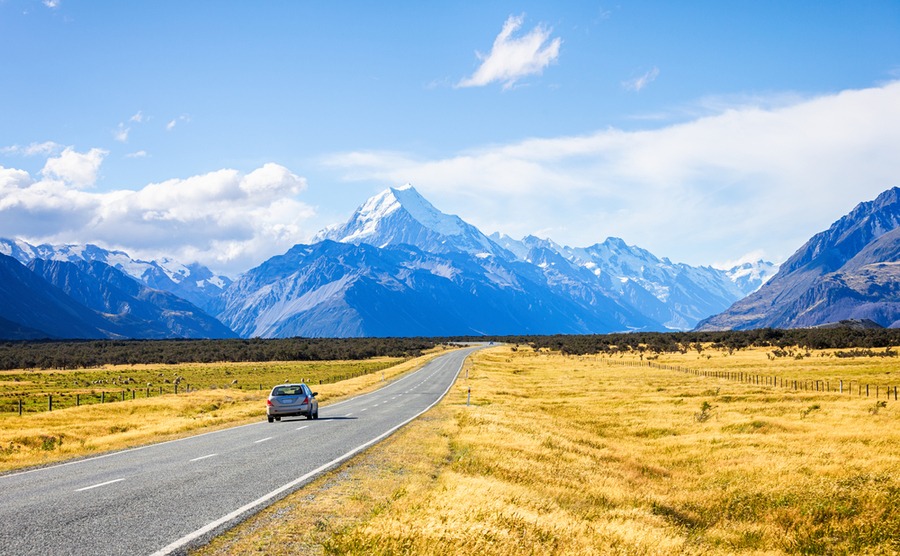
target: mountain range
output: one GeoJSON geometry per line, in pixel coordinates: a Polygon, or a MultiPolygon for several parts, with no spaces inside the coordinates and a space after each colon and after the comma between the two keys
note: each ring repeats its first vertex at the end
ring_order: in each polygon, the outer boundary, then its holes
{"type": "Polygon", "coordinates": [[[781,268],[764,261],[724,269],[675,263],[613,237],[587,247],[568,247],[532,235],[518,240],[499,234],[488,236],[457,216],[441,213],[410,185],[388,189],[364,202],[345,223],[324,229],[308,244],[300,244],[231,280],[198,264],[184,265],[171,260],[143,261],[93,245],[34,246],[19,240],[0,240],[0,279],[0,337],[147,337],[426,336],[579,333],[812,326],[849,319],[867,319],[885,326],[897,326],[900,189],[889,189],[875,200],[864,203],[803,246],[781,268]]]}
{"type": "Polygon", "coordinates": [[[900,188],[895,187],[882,193],[874,200],[861,203],[827,230],[815,235],[785,262],[775,276],[754,293],[738,301],[727,310],[704,320],[697,327],[702,330],[745,329],[766,327],[781,328],[807,327],[849,320],[872,321],[884,327],[900,327],[900,188]]]}

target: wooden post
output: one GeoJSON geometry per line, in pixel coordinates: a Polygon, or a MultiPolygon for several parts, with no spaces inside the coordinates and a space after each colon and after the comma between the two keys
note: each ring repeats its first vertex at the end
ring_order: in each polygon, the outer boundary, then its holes
{"type": "Polygon", "coordinates": [[[843,394],[843,381],[842,378],[839,382],[839,393],[843,394]]]}
{"type": "Polygon", "coordinates": [[[80,406],[80,394],[76,393],[76,407],[80,406]]]}
{"type": "Polygon", "coordinates": [[[126,391],[124,390],[123,389],[121,393],[122,395],[122,401],[125,401],[126,397],[126,391]]]}
{"type": "Polygon", "coordinates": [[[101,404],[104,403],[105,403],[105,391],[102,391],[101,394],[101,404]]]}
{"type": "Polygon", "coordinates": [[[48,394],[48,411],[52,411],[53,407],[52,406],[52,394],[48,394]]]}
{"type": "Polygon", "coordinates": [[[19,416],[21,416],[23,412],[23,410],[22,397],[18,398],[18,412],[19,416]]]}

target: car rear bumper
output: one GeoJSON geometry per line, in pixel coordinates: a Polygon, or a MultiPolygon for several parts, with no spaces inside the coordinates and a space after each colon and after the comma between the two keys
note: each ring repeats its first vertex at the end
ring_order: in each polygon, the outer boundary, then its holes
{"type": "Polygon", "coordinates": [[[311,404],[307,404],[305,405],[288,408],[279,408],[267,407],[267,416],[278,417],[301,416],[305,416],[309,414],[312,409],[311,404]]]}

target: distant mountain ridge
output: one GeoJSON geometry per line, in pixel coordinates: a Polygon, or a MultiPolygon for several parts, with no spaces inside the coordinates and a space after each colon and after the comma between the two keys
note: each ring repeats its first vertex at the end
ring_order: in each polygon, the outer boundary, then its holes
{"type": "MultiPolygon", "coordinates": [[[[151,283],[163,283],[177,290],[192,291],[192,286],[202,291],[202,284],[195,283],[181,289],[157,262],[134,261],[123,252],[108,251],[96,246],[33,246],[23,241],[2,239],[0,246],[0,339],[190,338],[220,338],[237,337],[230,329],[195,305],[173,293],[149,286],[119,269],[126,268],[141,275],[151,283]],[[115,262],[118,266],[114,267],[104,261],[115,262]]],[[[208,297],[209,303],[218,303],[218,297],[208,297]]]]}
{"type": "MultiPolygon", "coordinates": [[[[459,217],[442,213],[409,185],[383,190],[362,204],[345,223],[323,229],[309,246],[300,244],[244,273],[233,282],[198,264],[184,265],[166,258],[147,262],[93,245],[32,245],[20,240],[0,240],[0,254],[7,254],[33,269],[28,294],[71,315],[71,337],[246,337],[451,336],[455,335],[589,333],[686,330],[758,288],[775,271],[773,264],[761,261],[726,270],[675,263],[613,237],[588,247],[573,248],[532,236],[517,240],[497,234],[488,236],[459,217]]],[[[46,331],[41,322],[18,320],[21,315],[0,310],[0,337],[66,336],[65,330],[46,331]]]]}
{"type": "Polygon", "coordinates": [[[189,301],[211,314],[217,312],[219,299],[225,288],[232,282],[227,276],[216,275],[206,267],[196,263],[185,265],[168,258],[152,261],[136,260],[123,251],[110,250],[91,244],[33,245],[21,240],[0,238],[0,253],[10,256],[27,265],[36,259],[66,261],[70,262],[85,261],[99,261],[119,270],[152,288],[170,292],[189,301]]]}
{"type": "Polygon", "coordinates": [[[299,245],[242,275],[225,293],[222,320],[243,336],[320,335],[435,335],[537,333],[598,333],[615,331],[689,329],[706,316],[722,309],[759,286],[773,271],[772,263],[760,263],[755,275],[747,271],[740,282],[727,271],[672,263],[614,237],[588,248],[568,248],[532,236],[519,241],[501,235],[488,236],[456,216],[442,213],[408,184],[376,194],[357,209],[345,224],[328,227],[316,236],[312,245],[299,245]]]}
{"type": "Polygon", "coordinates": [[[768,327],[785,328],[813,326],[842,321],[859,321],[870,320],[884,327],[900,327],[900,188],[895,187],[882,193],[874,200],[861,203],[826,230],[815,235],[783,264],[777,274],[756,292],[737,302],[726,311],[704,320],[698,325],[699,330],[740,329],[768,327]]]}

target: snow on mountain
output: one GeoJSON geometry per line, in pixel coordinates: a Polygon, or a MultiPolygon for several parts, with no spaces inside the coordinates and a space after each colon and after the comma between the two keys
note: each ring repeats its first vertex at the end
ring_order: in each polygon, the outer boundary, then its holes
{"type": "Polygon", "coordinates": [[[894,187],[881,193],[876,199],[858,204],[852,211],[832,224],[830,228],[815,235],[794,253],[762,287],[735,303],[725,311],[708,318],[697,325],[702,330],[741,329],[769,327],[784,328],[816,326],[848,320],[870,320],[886,327],[900,327],[900,248],[900,188],[894,187]]]}
{"type": "Polygon", "coordinates": [[[757,290],[778,272],[778,266],[768,261],[759,260],[754,262],[746,262],[725,270],[726,275],[736,284],[741,291],[749,294],[757,290]]]}
{"type": "Polygon", "coordinates": [[[382,248],[406,244],[428,252],[441,253],[460,251],[474,255],[485,254],[508,257],[507,253],[475,227],[465,222],[457,216],[442,213],[416,191],[411,184],[396,188],[390,188],[371,198],[355,211],[347,223],[325,229],[314,237],[313,243],[328,239],[342,243],[367,244],[382,248]]]}
{"type": "Polygon", "coordinates": [[[197,263],[186,265],[167,257],[158,260],[148,261],[133,258],[123,251],[105,249],[92,244],[67,244],[59,245],[43,244],[35,246],[21,240],[0,238],[0,253],[9,255],[26,265],[37,259],[52,261],[74,262],[85,261],[89,262],[98,261],[117,269],[135,278],[142,283],[152,288],[169,292],[189,301],[210,314],[215,314],[219,308],[219,296],[231,282],[230,278],[215,275],[206,267],[197,263]]]}

